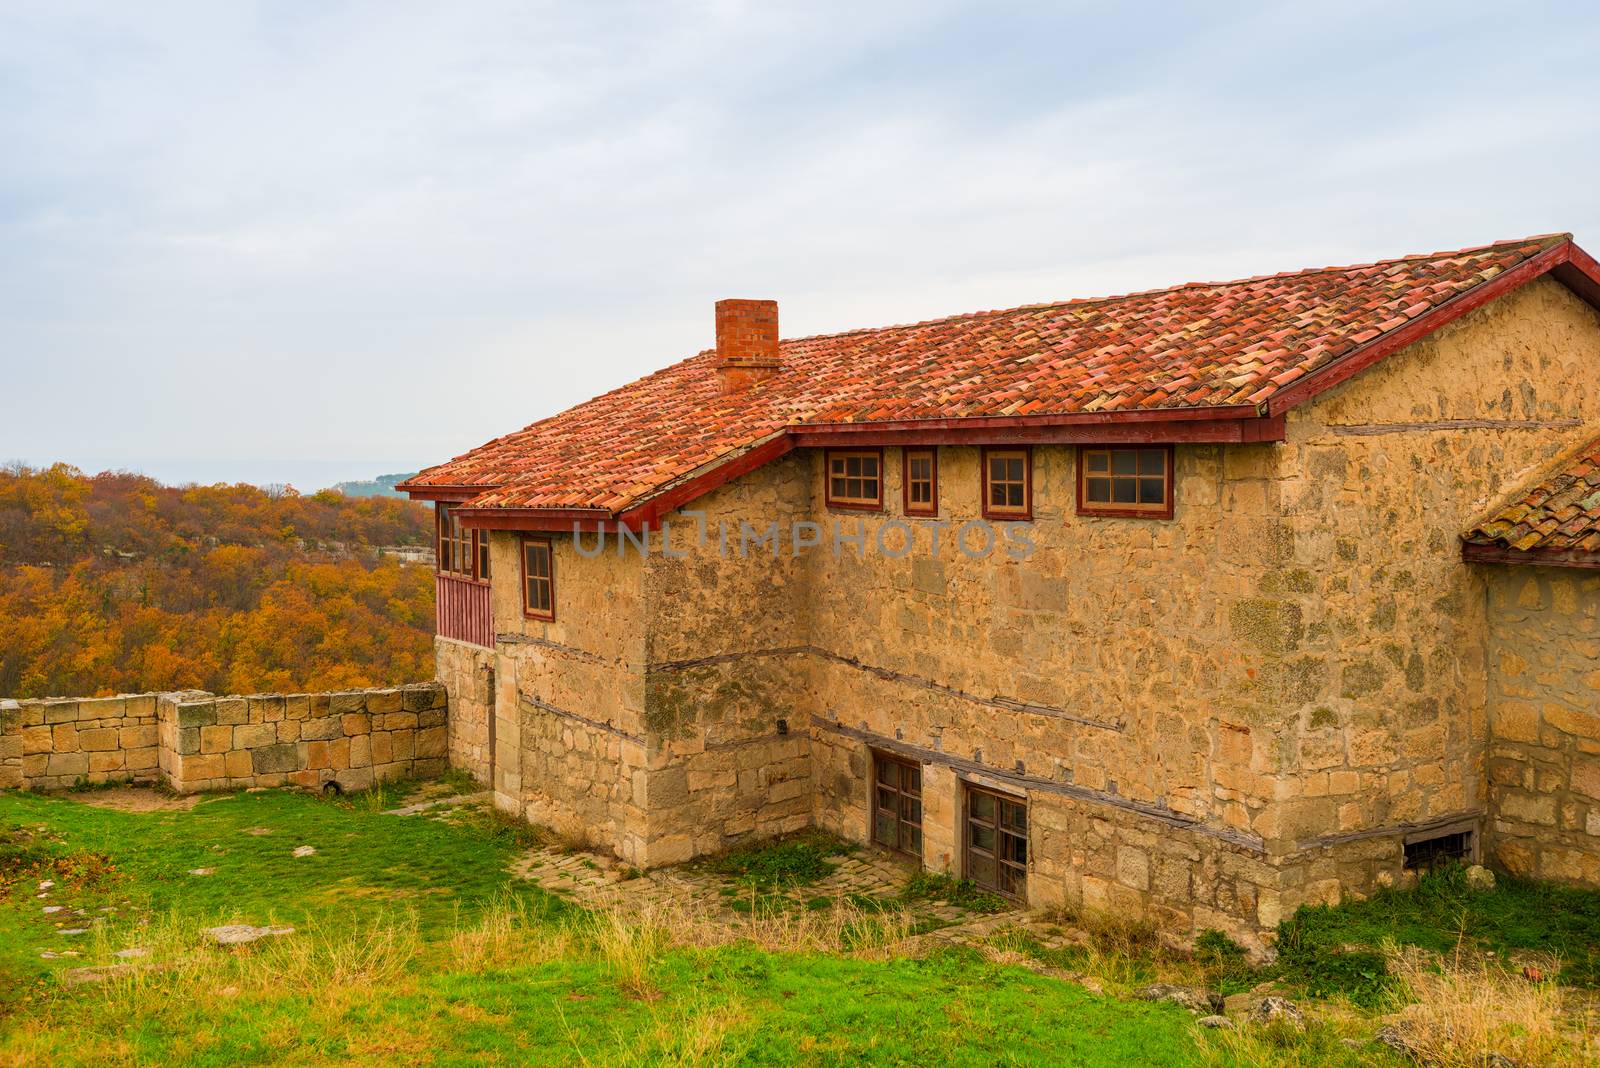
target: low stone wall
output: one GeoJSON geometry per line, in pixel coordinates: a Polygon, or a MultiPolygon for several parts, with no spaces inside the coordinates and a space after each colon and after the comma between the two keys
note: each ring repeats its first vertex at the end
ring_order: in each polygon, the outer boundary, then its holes
{"type": "Polygon", "coordinates": [[[117,781],[154,782],[158,777],[157,695],[143,694],[103,698],[0,701],[0,787],[28,786],[38,789],[68,788],[81,781],[94,782],[117,781]]]}
{"type": "Polygon", "coordinates": [[[463,769],[479,782],[488,785],[491,776],[495,695],[494,668],[496,655],[493,650],[437,635],[435,641],[436,678],[452,695],[447,728],[449,766],[463,769]]]}
{"type": "Polygon", "coordinates": [[[446,768],[447,694],[442,684],[430,683],[402,687],[321,693],[219,696],[195,691],[96,698],[0,701],[0,788],[63,789],[85,784],[163,781],[179,792],[264,786],[297,785],[314,789],[334,781],[344,790],[358,790],[391,778],[437,776],[446,768]]]}

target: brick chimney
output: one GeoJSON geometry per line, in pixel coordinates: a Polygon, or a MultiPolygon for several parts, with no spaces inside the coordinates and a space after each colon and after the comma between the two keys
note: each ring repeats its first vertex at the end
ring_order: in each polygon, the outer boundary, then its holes
{"type": "Polygon", "coordinates": [[[717,362],[716,367],[721,392],[725,394],[736,392],[771,376],[780,368],[777,301],[772,300],[724,299],[715,304],[717,362]]]}

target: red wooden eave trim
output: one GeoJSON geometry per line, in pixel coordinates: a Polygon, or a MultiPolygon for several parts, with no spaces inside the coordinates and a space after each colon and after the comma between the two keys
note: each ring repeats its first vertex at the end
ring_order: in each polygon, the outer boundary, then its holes
{"type": "Polygon", "coordinates": [[[1462,545],[1463,562],[1489,564],[1526,565],[1591,569],[1600,569],[1600,552],[1573,550],[1519,550],[1499,545],[1489,545],[1468,542],[1462,545]]]}
{"type": "Polygon", "coordinates": [[[413,500],[440,501],[448,502],[468,500],[496,487],[486,485],[477,486],[446,485],[409,487],[402,483],[396,486],[397,491],[405,492],[413,500]]]}
{"type": "Polygon", "coordinates": [[[1056,427],[1082,424],[1095,425],[1148,422],[1180,422],[1237,420],[1255,418],[1262,414],[1257,405],[1237,404],[1200,407],[1180,407],[1156,409],[1132,409],[1019,416],[982,416],[826,423],[810,422],[791,425],[787,429],[789,433],[830,433],[847,434],[856,432],[948,430],[970,428],[983,430],[1019,427],[1056,427]]]}
{"type": "Polygon", "coordinates": [[[771,438],[720,464],[670,488],[656,496],[623,512],[619,517],[622,524],[632,530],[656,526],[662,517],[687,503],[792,451],[796,447],[793,439],[786,433],[771,438]]]}
{"type": "Polygon", "coordinates": [[[880,429],[877,424],[864,424],[847,431],[818,430],[806,425],[792,428],[789,433],[797,447],[849,447],[895,445],[1021,445],[1064,443],[1164,444],[1177,442],[1194,443],[1247,443],[1286,440],[1285,424],[1282,417],[1252,417],[1246,419],[1160,422],[1082,423],[989,428],[972,426],[920,429],[910,426],[903,429],[880,429]]]}
{"type": "Polygon", "coordinates": [[[1449,300],[1429,312],[1377,338],[1272,394],[1265,403],[1269,414],[1278,415],[1338,385],[1377,362],[1439,330],[1450,323],[1546,273],[1552,273],[1582,299],[1600,310],[1600,274],[1594,260],[1568,239],[1485,282],[1449,300]]]}

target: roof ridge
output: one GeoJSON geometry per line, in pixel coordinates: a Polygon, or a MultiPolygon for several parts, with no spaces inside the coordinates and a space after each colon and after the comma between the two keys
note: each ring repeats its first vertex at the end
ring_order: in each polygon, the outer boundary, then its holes
{"type": "Polygon", "coordinates": [[[1546,248],[1563,241],[1574,240],[1571,232],[1560,232],[1492,242],[1460,249],[1411,254],[1363,263],[1306,268],[1218,281],[1191,281],[1174,285],[1105,296],[1040,302],[1006,308],[957,313],[914,322],[867,327],[781,339],[780,344],[798,343],[893,331],[916,329],[965,320],[973,320],[1055,308],[1103,304],[1199,288],[1221,288],[1259,283],[1264,281],[1362,270],[1394,264],[1468,255],[1504,247],[1537,243],[1546,248]]]}

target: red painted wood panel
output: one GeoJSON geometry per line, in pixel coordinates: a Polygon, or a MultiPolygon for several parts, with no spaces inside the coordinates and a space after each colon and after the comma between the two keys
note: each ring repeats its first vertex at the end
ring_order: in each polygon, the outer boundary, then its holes
{"type": "Polygon", "coordinates": [[[452,575],[436,573],[436,631],[439,635],[490,648],[494,648],[494,631],[489,584],[452,575]]]}

